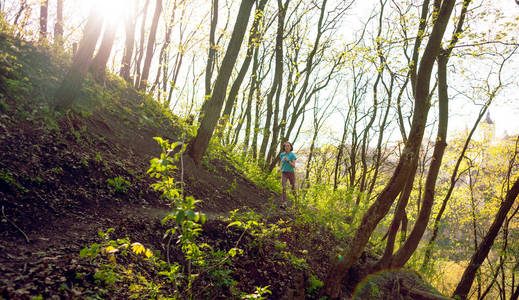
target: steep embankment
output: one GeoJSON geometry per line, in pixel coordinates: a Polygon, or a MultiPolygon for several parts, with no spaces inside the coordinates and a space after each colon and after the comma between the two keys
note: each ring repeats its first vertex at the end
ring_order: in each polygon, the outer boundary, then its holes
{"type": "MultiPolygon", "coordinates": [[[[33,296],[68,298],[152,298],[158,293],[165,295],[178,295],[180,286],[194,298],[238,298],[245,293],[253,293],[257,287],[268,287],[271,299],[310,299],[315,298],[333,256],[345,244],[320,223],[313,211],[301,215],[277,211],[279,196],[256,185],[244,176],[225,159],[208,159],[200,166],[195,166],[190,158],[185,156],[176,180],[182,176],[186,193],[202,201],[199,208],[211,217],[197,241],[209,244],[207,259],[214,260],[214,265],[202,268],[192,287],[187,287],[185,276],[173,283],[177,279],[158,274],[157,266],[150,265],[150,261],[134,261],[123,256],[102,266],[104,257],[97,257],[95,261],[79,258],[79,251],[94,243],[104,243],[97,233],[114,227],[113,238],[128,237],[155,251],[157,258],[182,265],[184,270],[190,269],[178,244],[163,236],[168,226],[160,223],[168,208],[168,203],[149,187],[154,182],[147,174],[151,159],[160,155],[160,148],[152,137],[158,136],[174,141],[189,139],[189,126],[146,96],[138,93],[116,78],[108,78],[103,84],[87,81],[82,90],[74,111],[59,114],[49,111],[48,106],[64,72],[67,59],[50,55],[51,50],[41,51],[31,45],[4,35],[0,35],[0,206],[2,210],[0,233],[0,298],[15,299],[28,299],[33,296]],[[233,219],[242,221],[242,226],[233,227],[215,217],[245,206],[264,215],[250,213],[233,219]],[[234,247],[241,248],[240,255],[231,258],[226,253],[234,247]],[[131,277],[132,269],[143,275],[131,277]]],[[[409,299],[413,291],[402,287],[416,286],[420,290],[427,289],[416,276],[404,272],[359,285],[357,299],[386,299],[388,295],[409,299]]],[[[366,262],[373,259],[367,253],[350,273],[349,280],[344,283],[344,295],[352,294],[357,284],[366,274],[366,262]]]]}
{"type": "MultiPolygon", "coordinates": [[[[180,139],[182,121],[167,113],[156,104],[116,80],[108,80],[104,86],[88,82],[79,99],[78,111],[55,115],[48,110],[47,106],[64,70],[63,66],[55,62],[52,55],[41,52],[27,43],[2,35],[0,39],[0,160],[0,205],[2,209],[2,225],[0,229],[0,295],[12,297],[16,295],[45,293],[52,294],[52,290],[69,279],[56,269],[70,266],[81,248],[96,240],[98,230],[114,227],[118,235],[129,236],[155,249],[160,249],[164,230],[159,222],[169,207],[150,187],[152,181],[146,173],[150,160],[160,154],[160,148],[152,137],[159,136],[175,141],[180,139]]],[[[202,200],[201,209],[211,215],[224,214],[230,210],[245,206],[260,210],[278,196],[257,186],[224,161],[212,160],[203,167],[197,167],[185,156],[183,167],[186,193],[202,200]]]]}

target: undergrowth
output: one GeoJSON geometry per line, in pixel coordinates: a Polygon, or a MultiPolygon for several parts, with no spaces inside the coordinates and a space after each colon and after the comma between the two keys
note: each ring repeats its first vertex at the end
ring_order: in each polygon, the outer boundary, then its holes
{"type": "MultiPolygon", "coordinates": [[[[260,240],[277,233],[280,229],[274,225],[267,227],[252,214],[246,214],[240,217],[234,212],[229,220],[228,227],[235,226],[243,230],[240,238],[233,247],[226,251],[216,250],[208,244],[199,242],[197,238],[201,234],[202,224],[206,222],[206,215],[195,210],[198,200],[184,194],[181,182],[176,181],[174,175],[183,151],[175,151],[181,143],[171,143],[161,138],[156,138],[162,149],[160,157],[152,160],[148,174],[157,181],[151,186],[172,204],[173,210],[161,221],[167,228],[163,237],[168,241],[168,253],[162,254],[148,249],[138,242],[131,243],[129,238],[117,239],[109,239],[113,229],[108,229],[106,233],[99,233],[103,241],[81,250],[81,257],[95,264],[100,269],[93,276],[95,284],[132,299],[196,299],[211,292],[209,286],[200,286],[201,278],[208,278],[216,283],[213,288],[227,289],[234,298],[249,299],[265,299],[265,295],[271,293],[268,286],[257,287],[251,294],[240,291],[236,287],[237,282],[230,276],[232,271],[229,267],[232,258],[244,252],[238,247],[241,239],[247,233],[256,237],[260,240]],[[175,261],[171,263],[169,250],[174,239],[183,254],[183,263],[175,261]]],[[[109,183],[115,186],[123,183],[119,184],[114,179],[109,183]]]]}

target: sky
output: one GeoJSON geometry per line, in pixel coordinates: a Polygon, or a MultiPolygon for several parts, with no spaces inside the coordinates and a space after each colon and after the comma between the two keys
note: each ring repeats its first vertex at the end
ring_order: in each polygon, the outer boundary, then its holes
{"type": "MultiPolygon", "coordinates": [[[[519,72],[519,63],[514,63],[506,70],[505,75],[508,86],[500,92],[489,109],[491,118],[495,121],[497,137],[506,134],[519,134],[519,84],[515,74],[519,72]]],[[[471,127],[481,106],[472,104],[473,100],[459,92],[456,88],[468,85],[472,81],[459,74],[459,69],[449,69],[450,79],[449,85],[453,88],[449,93],[451,97],[449,127],[451,132],[471,127]]],[[[72,27],[79,32],[92,4],[101,13],[112,19],[123,19],[123,13],[128,7],[128,0],[67,0],[65,16],[72,16],[75,23],[72,27]]],[[[373,11],[379,0],[358,0],[355,10],[350,11],[342,29],[338,34],[345,37],[351,36],[353,30],[357,30],[373,11]]],[[[502,8],[503,13],[502,20],[509,18],[517,18],[519,14],[519,6],[512,0],[495,0],[493,1],[482,1],[478,3],[474,3],[475,7],[481,5],[486,9],[502,8]]],[[[488,31],[490,35],[493,30],[500,27],[495,24],[500,20],[477,20],[477,27],[482,31],[488,31]]],[[[341,133],[343,124],[336,118],[331,118],[328,125],[332,132],[341,133]]],[[[5,0],[2,10],[4,10],[13,5],[18,5],[19,0],[5,0]]],[[[483,66],[478,68],[479,76],[484,77],[488,70],[483,66]]],[[[50,17],[53,17],[53,6],[55,1],[50,1],[50,17]]],[[[77,33],[70,38],[69,42],[80,37],[77,33]]],[[[469,60],[465,67],[469,68],[473,62],[469,60]]],[[[481,103],[484,96],[475,102],[481,103]]],[[[519,29],[513,33],[518,34],[519,29]]],[[[435,111],[431,111],[432,116],[435,111]]]]}
{"type": "MultiPolygon", "coordinates": [[[[449,68],[449,84],[451,88],[449,92],[450,101],[449,106],[449,135],[452,136],[457,131],[461,131],[472,127],[478,115],[481,105],[487,97],[486,95],[473,95],[472,99],[462,93],[461,87],[473,85],[470,79],[460,75],[461,68],[476,68],[475,75],[482,79],[486,79],[490,70],[484,63],[475,63],[473,59],[467,59],[460,68],[454,67],[449,68]],[[474,101],[480,105],[473,105],[474,101]]],[[[515,74],[519,74],[519,62],[516,57],[503,71],[502,80],[507,86],[500,91],[489,108],[490,117],[494,121],[496,137],[502,137],[506,135],[519,135],[519,91],[519,77],[515,74]]],[[[472,27],[476,27],[480,32],[484,32],[491,36],[496,35],[499,28],[507,21],[514,20],[519,24],[519,6],[512,0],[495,0],[491,1],[473,1],[472,6],[478,9],[491,10],[501,9],[502,14],[497,20],[491,18],[466,21],[472,27]]],[[[374,11],[378,11],[379,0],[365,0],[357,2],[356,10],[351,15],[343,35],[347,36],[360,29],[362,25],[374,11]]],[[[516,36],[519,31],[519,27],[516,25],[510,30],[510,34],[516,36]]],[[[342,131],[341,123],[331,127],[333,131],[342,131]]],[[[393,135],[396,140],[400,138],[399,132],[395,131],[393,135]]],[[[496,82],[496,75],[491,78],[491,84],[496,82]]],[[[430,116],[434,117],[435,111],[431,111],[430,116]]],[[[449,35],[452,30],[445,33],[449,35]]]]}

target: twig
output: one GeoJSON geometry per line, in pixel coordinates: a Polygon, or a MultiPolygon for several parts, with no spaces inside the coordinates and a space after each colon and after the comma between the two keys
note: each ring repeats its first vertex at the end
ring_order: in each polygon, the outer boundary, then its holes
{"type": "Polygon", "coordinates": [[[6,217],[4,210],[4,206],[2,204],[2,214],[4,219],[6,220],[12,225],[19,231],[22,233],[25,238],[28,244],[29,242],[30,244],[30,239],[28,237],[24,232],[23,230],[19,228],[16,224],[6,217]]]}
{"type": "MultiPolygon", "coordinates": [[[[197,276],[198,277],[212,270],[226,262],[231,256],[228,254],[226,257],[217,263],[201,271],[197,276]]],[[[241,240],[249,228],[247,226],[243,231],[236,243],[234,248],[237,248],[241,240]]],[[[191,297],[193,292],[192,291],[193,284],[189,288],[184,291],[185,293],[189,292],[189,297],[191,297]]],[[[200,293],[207,289],[210,285],[206,285],[200,292],[200,293]]]]}
{"type": "Polygon", "coordinates": [[[168,253],[166,253],[168,265],[171,266],[170,257],[170,246],[173,236],[173,234],[170,234],[168,242],[166,248],[166,252],[168,253]]]}

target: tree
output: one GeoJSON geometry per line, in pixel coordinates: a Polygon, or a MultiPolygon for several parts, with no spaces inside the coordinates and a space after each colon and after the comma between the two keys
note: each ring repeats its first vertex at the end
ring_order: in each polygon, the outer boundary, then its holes
{"type": "Polygon", "coordinates": [[[148,12],[148,7],[151,0],[145,0],[144,6],[142,11],[141,24],[141,29],[139,41],[139,45],[136,49],[135,61],[134,74],[134,78],[132,78],[134,88],[138,88],[140,83],[141,71],[141,66],[142,60],[144,56],[144,46],[146,29],[146,25],[148,12]]]}
{"type": "MultiPolygon", "coordinates": [[[[30,10],[31,8],[29,3],[27,3],[27,0],[22,0],[20,3],[20,7],[16,14],[15,15],[13,22],[13,25],[16,26],[18,25],[18,22],[23,13],[25,12],[26,17],[30,14],[30,10]]],[[[24,20],[20,26],[22,28],[24,27],[26,22],[24,20]]]]}
{"type": "MultiPolygon", "coordinates": [[[[447,143],[448,109],[448,105],[449,99],[447,91],[447,63],[453,48],[457,42],[463,28],[463,24],[470,0],[465,0],[460,15],[456,29],[450,42],[446,49],[441,49],[440,53],[437,58],[438,72],[438,87],[439,118],[437,136],[435,141],[435,145],[425,185],[425,189],[422,198],[422,206],[419,210],[419,215],[409,236],[396,254],[392,255],[392,246],[390,252],[386,251],[386,256],[379,264],[380,268],[395,267],[402,267],[409,259],[416,249],[424,233],[428,223],[434,199],[436,182],[447,143]]],[[[396,210],[400,215],[395,215],[396,224],[392,224],[391,230],[394,230],[402,217],[402,212],[398,209],[404,209],[408,201],[396,210]]]]}
{"type": "Polygon", "coordinates": [[[407,141],[404,148],[402,157],[400,158],[391,178],[384,189],[379,195],[364,215],[352,239],[350,248],[346,250],[342,260],[338,261],[330,270],[321,293],[333,299],[339,298],[340,283],[354,263],[359,258],[373,231],[382,218],[386,215],[397,196],[402,190],[416,162],[422,140],[430,106],[429,101],[429,95],[430,81],[433,65],[440,51],[441,42],[450,18],[455,2],[454,0],[445,0],[443,1],[435,1],[434,13],[437,17],[435,21],[427,44],[418,69],[415,93],[415,106],[413,112],[413,118],[407,141]]]}
{"type": "Polygon", "coordinates": [[[142,90],[146,90],[151,63],[154,53],[155,42],[159,19],[162,12],[162,0],[156,0],[155,9],[149,36],[148,37],[148,41],[145,60],[142,73],[138,81],[138,89],[142,90]]]}
{"type": "Polygon", "coordinates": [[[40,22],[39,41],[41,42],[47,39],[47,35],[48,13],[48,0],[41,0],[40,5],[40,22]]]}
{"type": "Polygon", "coordinates": [[[111,53],[114,42],[117,25],[113,19],[106,23],[106,25],[101,44],[97,53],[93,60],[92,60],[90,69],[96,79],[100,81],[104,80],[105,76],[105,71],[107,63],[111,53]]]}
{"type": "MultiPolygon", "coordinates": [[[[326,120],[330,115],[330,113],[328,110],[333,102],[329,101],[326,103],[324,108],[321,108],[318,101],[319,95],[314,96],[313,117],[313,132],[308,157],[305,168],[305,176],[304,180],[306,188],[310,187],[310,182],[309,178],[311,166],[317,139],[319,133],[326,120]]],[[[339,87],[339,83],[335,89],[334,94],[339,87]]]]}
{"type": "Polygon", "coordinates": [[[267,0],[260,0],[256,9],[253,22],[250,31],[246,55],[239,72],[231,87],[224,109],[220,123],[223,126],[228,119],[231,113],[231,111],[236,101],[237,96],[241,85],[249,68],[255,50],[259,46],[261,37],[261,29],[259,25],[263,23],[264,11],[267,0]]]}
{"type": "Polygon", "coordinates": [[[99,14],[92,8],[90,12],[78,50],[73,59],[71,67],[65,76],[62,83],[56,93],[55,96],[54,108],[57,110],[63,110],[68,108],[72,105],[80,90],[85,77],[89,69],[96,46],[98,40],[100,35],[103,22],[102,16],[99,14]]]}
{"type": "Polygon", "coordinates": [[[131,60],[133,55],[134,49],[135,37],[136,23],[135,19],[136,19],[135,9],[136,9],[135,1],[130,1],[129,5],[128,5],[125,17],[125,42],[124,53],[122,58],[121,67],[119,74],[123,78],[128,82],[130,82],[130,78],[131,60]]]}
{"type": "MultiPolygon", "coordinates": [[[[301,16],[295,15],[295,19],[289,24],[288,32],[293,32],[290,44],[287,49],[289,63],[286,84],[284,104],[279,118],[280,97],[277,93],[273,113],[272,130],[264,131],[263,141],[267,143],[272,133],[272,140],[267,150],[265,159],[269,166],[270,172],[276,166],[279,161],[278,151],[280,146],[280,142],[291,139],[296,141],[304,120],[308,105],[313,97],[322,90],[328,87],[329,82],[335,77],[342,65],[346,51],[331,51],[331,41],[341,18],[351,6],[352,2],[346,1],[337,2],[333,8],[327,8],[327,1],[323,1],[311,8],[319,10],[315,34],[302,29],[301,20],[305,14],[312,15],[312,11],[304,8],[301,16]],[[309,34],[314,38],[312,43],[307,42],[309,34]],[[296,134],[292,137],[293,131],[299,123],[296,134]],[[300,54],[307,54],[302,58],[300,54]],[[306,44],[309,48],[305,49],[306,44]]],[[[263,143],[259,153],[263,156],[263,143]]],[[[269,120],[268,111],[265,119],[269,120]]],[[[299,1],[296,5],[304,5],[299,1]]]]}
{"type": "MultiPolygon", "coordinates": [[[[276,128],[277,127],[279,108],[279,99],[282,87],[283,65],[283,40],[286,11],[290,0],[288,0],[284,3],[280,0],[278,0],[278,24],[276,33],[275,56],[275,68],[272,85],[268,94],[266,103],[267,109],[266,121],[263,132],[263,138],[259,154],[261,160],[267,160],[263,162],[269,163],[268,158],[265,156],[270,135],[272,115],[274,114],[274,120],[273,124],[274,128],[274,134],[271,145],[277,149],[278,142],[277,140],[278,132],[276,128]],[[275,108],[273,106],[273,102],[276,95],[275,108]]],[[[326,0],[322,2],[323,11],[326,4],[326,0]]]]}
{"type": "Polygon", "coordinates": [[[471,287],[477,271],[487,256],[502,225],[508,213],[519,193],[519,177],[508,191],[505,199],[501,205],[496,215],[494,220],[487,233],[481,242],[478,249],[472,256],[468,266],[465,270],[460,281],[453,294],[453,297],[457,297],[460,299],[466,299],[469,291],[471,287]]]}
{"type": "Polygon", "coordinates": [[[205,94],[206,98],[210,97],[211,93],[211,81],[216,60],[216,55],[217,51],[215,39],[215,32],[218,21],[218,17],[219,1],[217,0],[213,0],[211,7],[211,17],[209,39],[209,48],[207,61],[205,73],[205,94]]]}
{"type": "MultiPolygon", "coordinates": [[[[168,49],[170,45],[172,32],[175,20],[175,13],[177,9],[177,1],[175,0],[173,4],[172,12],[168,22],[167,21],[165,34],[161,49],[159,53],[159,59],[158,68],[155,80],[151,89],[152,93],[156,87],[160,85],[161,74],[164,82],[164,92],[166,89],[167,73],[167,69],[168,61],[167,63],[168,55],[168,49]]],[[[160,91],[159,93],[159,100],[160,98],[160,91]]]]}
{"type": "Polygon", "coordinates": [[[206,102],[201,113],[200,125],[196,136],[189,146],[189,154],[198,165],[207,149],[217,123],[219,119],[224,100],[229,79],[237,58],[251,12],[255,0],[242,0],[228,47],[222,62],[221,67],[216,79],[214,88],[210,98],[206,102]]]}
{"type": "Polygon", "coordinates": [[[54,42],[58,47],[62,47],[63,45],[63,32],[64,34],[63,27],[64,23],[63,16],[63,4],[64,0],[57,0],[56,18],[56,22],[54,28],[54,42]]]}

